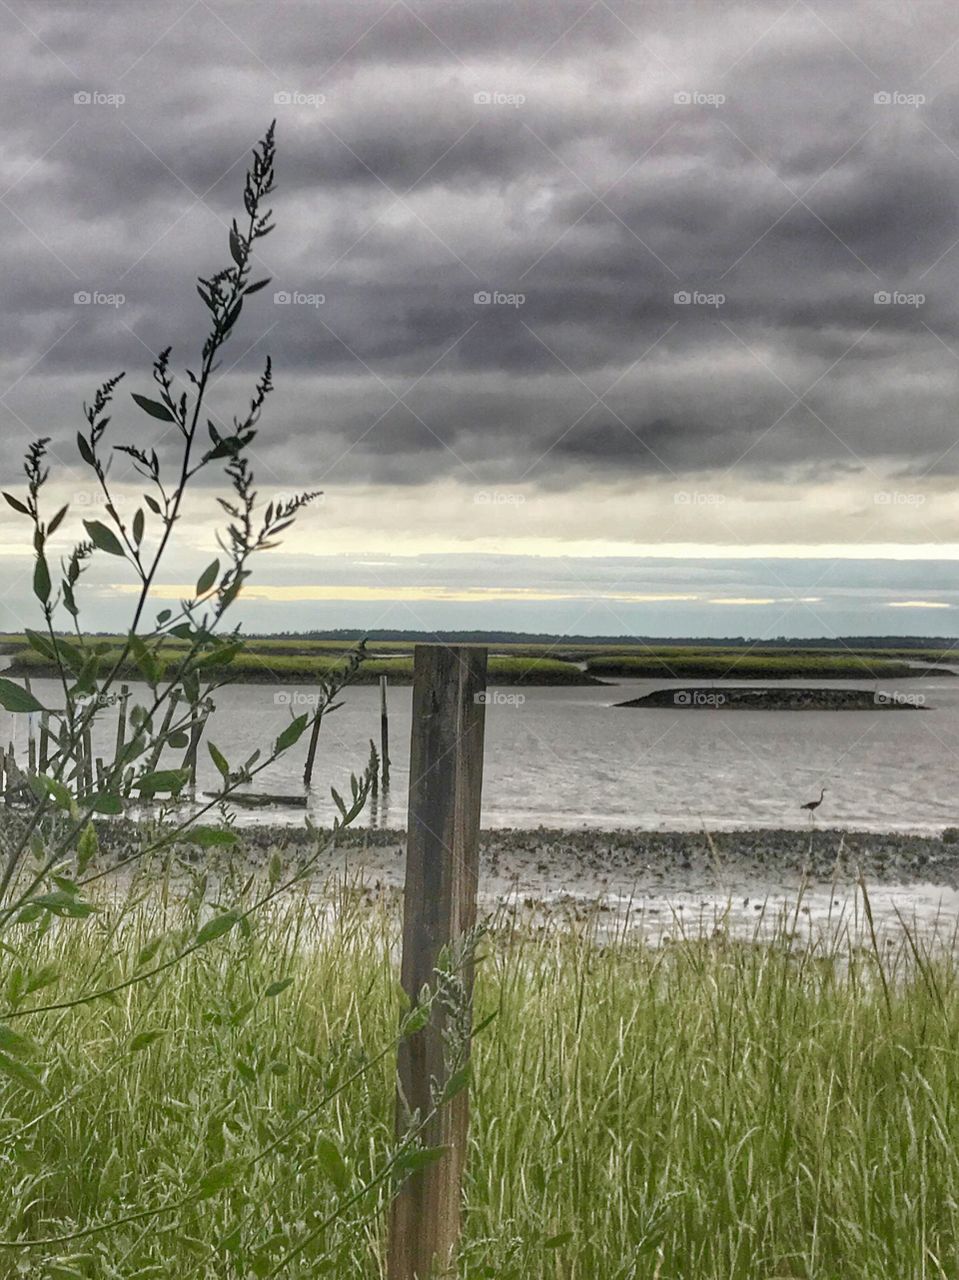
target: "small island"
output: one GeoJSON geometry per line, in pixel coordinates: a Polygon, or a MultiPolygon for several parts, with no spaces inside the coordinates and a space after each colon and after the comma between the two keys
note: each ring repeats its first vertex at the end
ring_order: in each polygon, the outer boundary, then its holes
{"type": "Polygon", "coordinates": [[[830,711],[853,710],[914,710],[927,709],[923,695],[891,690],[819,688],[733,686],[729,687],[694,687],[658,689],[644,696],[613,705],[617,707],[693,710],[825,710],[830,711]]]}

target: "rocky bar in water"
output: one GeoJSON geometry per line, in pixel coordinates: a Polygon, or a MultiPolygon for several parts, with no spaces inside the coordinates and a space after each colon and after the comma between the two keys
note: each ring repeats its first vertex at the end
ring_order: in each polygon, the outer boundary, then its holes
{"type": "Polygon", "coordinates": [[[885,690],[777,687],[733,686],[720,689],[712,687],[661,688],[639,698],[615,704],[616,707],[718,710],[754,709],[779,710],[916,710],[925,708],[924,695],[885,690]]]}

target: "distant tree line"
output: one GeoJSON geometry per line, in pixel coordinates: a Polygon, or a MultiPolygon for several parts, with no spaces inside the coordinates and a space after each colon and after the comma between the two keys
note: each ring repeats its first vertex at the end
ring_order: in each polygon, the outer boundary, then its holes
{"type": "Polygon", "coordinates": [[[679,646],[710,646],[814,649],[843,647],[856,648],[946,648],[957,644],[957,636],[909,636],[897,635],[800,638],[779,636],[773,639],[740,636],[728,637],[711,637],[628,635],[594,635],[486,630],[411,630],[338,628],[340,629],[249,633],[254,638],[275,639],[331,640],[348,643],[364,637],[371,642],[399,641],[433,643],[624,645],[646,644],[652,647],[679,646]]]}

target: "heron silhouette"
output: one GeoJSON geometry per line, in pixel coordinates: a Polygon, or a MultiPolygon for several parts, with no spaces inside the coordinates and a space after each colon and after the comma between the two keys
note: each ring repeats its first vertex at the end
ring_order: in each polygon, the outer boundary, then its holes
{"type": "Polygon", "coordinates": [[[811,817],[816,809],[822,804],[825,793],[827,789],[822,787],[820,796],[818,800],[812,800],[801,805],[800,808],[809,812],[811,817]]]}

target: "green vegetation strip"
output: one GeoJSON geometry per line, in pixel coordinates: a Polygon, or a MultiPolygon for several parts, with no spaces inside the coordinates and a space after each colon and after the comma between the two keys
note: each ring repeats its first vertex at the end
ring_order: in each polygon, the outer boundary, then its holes
{"type": "MultiPolygon", "coordinates": [[[[884,984],[876,950],[837,941],[810,953],[794,947],[788,921],[771,946],[693,937],[656,950],[555,928],[534,937],[502,924],[487,939],[478,972],[477,1019],[495,1015],[476,1042],[464,1242],[457,1275],[508,1280],[680,1277],[713,1280],[801,1277],[817,1280],[956,1275],[959,1270],[959,980],[952,955],[916,956],[906,942],[886,949],[884,984]]],[[[15,1020],[0,1061],[0,1236],[4,1240],[76,1237],[71,1243],[2,1252],[1,1274],[122,1280],[138,1277],[264,1275],[326,1219],[334,1219],[281,1274],[374,1280],[382,1274],[387,1187],[373,1183],[392,1144],[394,1076],[390,1047],[399,1015],[395,913],[382,902],[344,891],[328,904],[297,894],[198,950],[166,973],[123,990],[122,997],[15,1020]]],[[[210,908],[155,892],[137,902],[107,904],[92,923],[63,920],[40,940],[25,967],[7,965],[5,1005],[52,1004],[81,980],[100,988],[162,963],[208,917],[210,908]]]]}
{"type": "MultiPolygon", "coordinates": [[[[342,658],[336,654],[316,654],[264,653],[253,646],[240,652],[226,668],[206,667],[205,674],[211,677],[253,683],[316,682],[342,669],[342,658]]],[[[596,678],[570,663],[554,659],[491,656],[487,675],[490,684],[513,685],[581,685],[598,683],[596,678]]],[[[370,658],[362,663],[353,682],[359,684],[377,683],[381,675],[387,675],[394,684],[409,684],[412,680],[412,657],[403,656],[395,658],[370,658]]],[[[7,655],[9,675],[55,676],[56,666],[30,648],[14,648],[7,655]]],[[[121,668],[120,677],[126,679],[143,678],[134,663],[128,663],[121,668]]],[[[173,641],[163,647],[162,654],[167,656],[167,665],[174,662],[181,647],[173,641]]],[[[103,660],[105,668],[118,658],[120,650],[107,650],[103,660]]]]}

